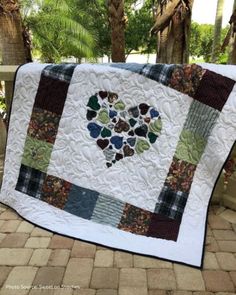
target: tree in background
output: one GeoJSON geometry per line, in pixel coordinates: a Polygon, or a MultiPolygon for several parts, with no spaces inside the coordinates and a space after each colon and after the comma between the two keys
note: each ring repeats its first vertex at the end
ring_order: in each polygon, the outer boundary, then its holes
{"type": "Polygon", "coordinates": [[[125,35],[124,31],[125,27],[124,4],[124,0],[108,0],[108,9],[109,21],[111,29],[111,53],[112,61],[115,62],[125,62],[125,35]]]}
{"type": "Polygon", "coordinates": [[[157,3],[156,21],[154,26],[152,28],[150,33],[158,35],[157,56],[157,62],[164,63],[184,63],[188,62],[189,50],[190,27],[191,23],[191,14],[192,10],[193,0],[158,0],[157,3]]]}
{"type": "Polygon", "coordinates": [[[0,43],[1,47],[0,49],[2,64],[7,65],[16,65],[24,63],[27,61],[25,48],[22,34],[23,32],[22,24],[19,7],[19,4],[17,0],[0,0],[0,43]]]}
{"type": "Polygon", "coordinates": [[[141,8],[137,9],[135,6],[135,1],[125,2],[125,12],[127,17],[127,21],[125,31],[125,48],[126,60],[128,56],[132,51],[136,51],[139,53],[146,53],[148,54],[156,52],[156,40],[154,37],[150,38],[149,30],[153,23],[153,17],[152,13],[153,5],[153,0],[146,0],[144,4],[141,8]]]}
{"type": "Polygon", "coordinates": [[[229,36],[229,49],[228,56],[229,54],[228,60],[228,64],[236,64],[236,0],[234,0],[233,9],[233,13],[229,22],[230,23],[229,36]]]}
{"type": "MultiPolygon", "coordinates": [[[[92,57],[94,54],[93,50],[94,48],[94,37],[86,28],[73,18],[71,3],[71,1],[60,0],[56,1],[50,0],[45,0],[41,1],[31,1],[31,10],[25,18],[25,22],[31,31],[33,36],[33,47],[41,53],[40,59],[44,62],[60,62],[62,58],[73,56],[79,59],[83,57],[92,57]]],[[[27,1],[23,2],[27,6],[27,1]]]]}
{"type": "MultiPolygon", "coordinates": [[[[212,38],[214,31],[214,25],[208,24],[199,24],[195,22],[193,22],[191,26],[191,34],[189,51],[191,56],[194,58],[198,58],[202,57],[203,58],[205,62],[210,62],[212,53],[213,38],[212,38]]],[[[223,53],[218,53],[216,62],[219,63],[226,63],[227,61],[227,54],[223,53]]],[[[228,29],[228,27],[221,29],[220,42],[222,42],[226,33],[228,29]]]]}
{"type": "Polygon", "coordinates": [[[220,45],[221,37],[222,22],[223,14],[224,0],[218,0],[217,3],[217,7],[215,21],[214,31],[214,35],[212,49],[211,62],[214,63],[217,61],[219,53],[220,53],[220,49],[221,43],[220,45]]]}

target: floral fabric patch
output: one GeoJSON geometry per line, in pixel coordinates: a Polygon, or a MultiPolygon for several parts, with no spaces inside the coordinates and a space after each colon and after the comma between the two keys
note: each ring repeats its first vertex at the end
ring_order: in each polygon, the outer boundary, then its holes
{"type": "Polygon", "coordinates": [[[19,176],[17,182],[16,186],[16,190],[35,198],[40,199],[42,190],[42,186],[44,182],[46,175],[46,174],[40,171],[30,167],[28,167],[22,164],[20,168],[19,176]]]}
{"type": "Polygon", "coordinates": [[[206,144],[207,141],[201,136],[188,130],[183,129],[181,133],[179,141],[176,148],[175,157],[181,160],[183,160],[192,164],[197,165],[204,151],[206,144]]]}
{"type": "Polygon", "coordinates": [[[122,217],[118,226],[118,228],[128,232],[135,233],[141,235],[146,235],[148,231],[151,219],[152,213],[146,210],[137,207],[127,203],[124,209],[122,217]]]}
{"type": "Polygon", "coordinates": [[[195,99],[211,107],[220,111],[221,111],[225,104],[235,84],[235,81],[229,78],[208,70],[207,69],[204,75],[194,96],[194,100],[195,99]]]}
{"type": "Polygon", "coordinates": [[[172,75],[168,86],[178,91],[193,97],[197,90],[200,84],[200,82],[202,78],[205,71],[203,68],[195,64],[190,64],[192,65],[179,65],[175,67],[172,73],[172,75]]]}
{"type": "Polygon", "coordinates": [[[69,195],[68,199],[65,205],[64,210],[70,213],[78,216],[85,219],[91,219],[98,197],[98,192],[88,189],[74,185],[72,185],[69,195]]]}
{"type": "Polygon", "coordinates": [[[54,113],[38,108],[35,107],[33,110],[30,121],[28,129],[28,135],[33,138],[51,143],[53,144],[55,141],[59,123],[60,119],[60,116],[54,113]]]}
{"type": "Polygon", "coordinates": [[[51,176],[52,175],[47,175],[43,185],[42,190],[41,200],[46,202],[58,208],[63,209],[67,201],[69,194],[71,186],[71,183],[57,177],[51,176]]]}
{"type": "Polygon", "coordinates": [[[161,214],[170,218],[173,219],[181,220],[184,209],[187,201],[188,195],[189,194],[184,192],[178,191],[174,191],[168,187],[164,186],[158,198],[158,202],[156,203],[155,212],[156,213],[161,214]]]}
{"type": "Polygon", "coordinates": [[[144,103],[138,105],[127,109],[125,103],[119,98],[117,94],[105,91],[101,91],[90,97],[87,104],[87,120],[90,121],[87,126],[90,136],[95,139],[98,146],[103,152],[106,162],[108,168],[117,162],[127,157],[132,157],[135,153],[140,154],[149,149],[151,145],[155,143],[161,132],[162,126],[162,121],[159,113],[155,108],[144,103]]]}
{"type": "Polygon", "coordinates": [[[180,160],[174,157],[165,182],[165,186],[176,192],[179,191],[186,193],[189,193],[190,189],[193,179],[196,168],[196,165],[180,160]]]}
{"type": "Polygon", "coordinates": [[[35,139],[29,136],[26,137],[26,138],[23,156],[22,159],[22,164],[24,165],[46,173],[50,161],[52,149],[53,149],[53,145],[47,142],[42,141],[37,139],[35,139]]]}

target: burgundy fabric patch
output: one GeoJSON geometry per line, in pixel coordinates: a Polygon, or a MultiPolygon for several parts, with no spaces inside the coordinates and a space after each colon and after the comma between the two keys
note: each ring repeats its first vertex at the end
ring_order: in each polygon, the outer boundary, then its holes
{"type": "Polygon", "coordinates": [[[164,239],[169,240],[177,241],[179,231],[180,223],[181,225],[181,220],[175,220],[167,217],[161,214],[152,214],[152,216],[150,224],[149,229],[146,235],[151,237],[160,238],[164,239]]]}
{"type": "Polygon", "coordinates": [[[42,73],[41,78],[39,84],[38,90],[36,95],[34,107],[37,107],[46,110],[50,111],[59,115],[61,115],[63,110],[66,98],[69,85],[69,83],[67,82],[52,78],[43,74],[42,73]]]}
{"type": "Polygon", "coordinates": [[[235,82],[235,81],[229,78],[228,78],[216,73],[209,70],[206,70],[206,71],[202,78],[200,82],[200,84],[193,98],[203,103],[220,111],[221,111],[229,96],[234,86],[235,82]]]}

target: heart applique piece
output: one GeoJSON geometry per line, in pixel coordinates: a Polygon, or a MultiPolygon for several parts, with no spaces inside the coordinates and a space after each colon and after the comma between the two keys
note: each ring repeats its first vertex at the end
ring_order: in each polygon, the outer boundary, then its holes
{"type": "Polygon", "coordinates": [[[162,129],[162,121],[159,112],[153,107],[145,103],[140,103],[139,105],[127,107],[122,99],[116,93],[102,90],[88,98],[86,118],[89,122],[88,123],[87,128],[91,137],[96,140],[96,143],[103,153],[106,161],[106,167],[109,168],[117,162],[129,157],[140,154],[150,149],[151,145],[156,143],[162,129]]]}

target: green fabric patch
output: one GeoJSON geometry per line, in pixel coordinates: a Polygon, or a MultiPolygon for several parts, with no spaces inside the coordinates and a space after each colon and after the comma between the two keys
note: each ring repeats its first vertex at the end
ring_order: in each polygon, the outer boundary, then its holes
{"type": "Polygon", "coordinates": [[[24,151],[22,159],[22,164],[46,173],[50,160],[51,154],[53,147],[53,145],[49,143],[32,138],[29,136],[27,136],[25,143],[24,151]]]}
{"type": "Polygon", "coordinates": [[[187,130],[182,130],[179,141],[177,145],[175,156],[176,157],[181,160],[197,165],[204,151],[206,144],[207,141],[201,136],[197,134],[187,130]]]}

